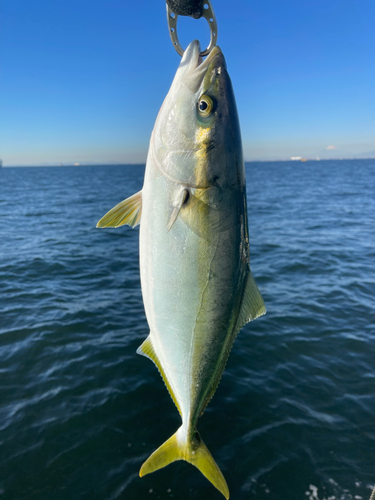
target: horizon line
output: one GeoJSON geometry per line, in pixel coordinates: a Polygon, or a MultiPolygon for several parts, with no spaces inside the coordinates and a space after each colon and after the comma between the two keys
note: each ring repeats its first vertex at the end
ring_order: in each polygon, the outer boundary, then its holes
{"type": "MultiPolygon", "coordinates": [[[[86,161],[82,162],[69,162],[65,163],[59,162],[47,162],[39,163],[2,165],[2,168],[43,167],[73,167],[96,166],[138,166],[142,166],[146,165],[146,162],[93,162],[86,161]]],[[[375,156],[365,157],[339,157],[321,158],[317,157],[313,158],[300,158],[296,159],[286,158],[262,159],[248,159],[244,160],[244,163],[250,163],[259,162],[263,163],[272,162],[294,162],[294,163],[310,161],[333,161],[356,160],[370,160],[375,159],[375,156]]]]}

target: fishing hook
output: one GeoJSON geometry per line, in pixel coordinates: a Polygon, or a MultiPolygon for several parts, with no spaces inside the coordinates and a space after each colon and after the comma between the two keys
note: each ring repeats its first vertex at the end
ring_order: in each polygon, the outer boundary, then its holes
{"type": "MultiPolygon", "coordinates": [[[[207,56],[217,44],[217,24],[215,14],[210,0],[205,0],[205,4],[204,2],[202,17],[206,18],[209,25],[210,31],[210,42],[207,48],[199,54],[202,57],[207,56]]],[[[170,37],[172,41],[174,47],[181,57],[184,53],[184,49],[182,48],[178,38],[177,29],[177,21],[179,16],[170,8],[167,3],[167,18],[169,30],[170,37]]]]}

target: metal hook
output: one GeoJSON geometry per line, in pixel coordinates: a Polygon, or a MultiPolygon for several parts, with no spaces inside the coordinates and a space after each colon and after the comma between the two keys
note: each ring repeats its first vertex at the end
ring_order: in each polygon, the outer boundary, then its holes
{"type": "MultiPolygon", "coordinates": [[[[205,0],[202,17],[206,18],[209,25],[210,31],[210,42],[208,47],[199,55],[203,57],[208,55],[217,44],[217,24],[215,14],[210,0],[205,0]]],[[[181,46],[178,38],[177,29],[177,23],[178,15],[173,12],[167,4],[167,18],[170,36],[174,47],[181,57],[182,55],[183,57],[184,51],[181,46]]]]}

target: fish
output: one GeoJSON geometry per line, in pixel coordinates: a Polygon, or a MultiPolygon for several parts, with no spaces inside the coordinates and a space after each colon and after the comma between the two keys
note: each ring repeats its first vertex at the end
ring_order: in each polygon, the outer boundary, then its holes
{"type": "Polygon", "coordinates": [[[154,361],[181,416],[182,423],[178,430],[147,459],[140,469],[140,477],[183,459],[193,465],[228,499],[229,491],[225,478],[197,430],[197,422],[218,386],[234,341],[242,325],[266,313],[265,304],[250,269],[248,222],[245,173],[239,121],[233,89],[222,50],[217,45],[204,60],[200,55],[200,43],[195,39],[185,51],[168,93],[161,107],[151,136],[142,190],[117,205],[98,222],[97,227],[140,226],[140,269],[142,294],[150,334],[136,352],[154,361]]]}

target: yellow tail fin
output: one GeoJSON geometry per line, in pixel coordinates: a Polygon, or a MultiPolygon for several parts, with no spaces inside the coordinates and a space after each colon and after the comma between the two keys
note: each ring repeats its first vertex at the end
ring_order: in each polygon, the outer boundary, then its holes
{"type": "Polygon", "coordinates": [[[200,437],[199,433],[196,431],[191,439],[187,441],[181,427],[177,432],[156,450],[146,461],[141,467],[140,472],[141,477],[162,468],[175,461],[180,460],[184,460],[197,467],[206,478],[224,495],[227,500],[229,499],[229,490],[226,482],[220,470],[208,449],[200,437]]]}

